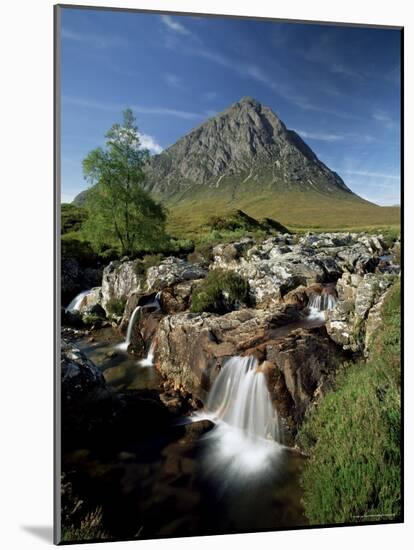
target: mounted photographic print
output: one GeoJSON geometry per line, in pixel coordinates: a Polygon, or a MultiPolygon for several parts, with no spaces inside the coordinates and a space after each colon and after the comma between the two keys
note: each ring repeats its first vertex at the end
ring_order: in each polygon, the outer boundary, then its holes
{"type": "Polygon", "coordinates": [[[55,543],[71,543],[198,536],[403,521],[402,500],[400,315],[401,253],[400,227],[402,75],[403,28],[67,6],[55,7],[56,286],[55,543]]]}

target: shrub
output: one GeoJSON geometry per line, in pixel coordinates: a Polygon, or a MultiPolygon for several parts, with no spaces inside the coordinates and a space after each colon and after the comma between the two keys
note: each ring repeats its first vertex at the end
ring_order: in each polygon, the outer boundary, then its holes
{"type": "Polygon", "coordinates": [[[303,470],[301,481],[304,491],[304,501],[305,513],[312,524],[342,523],[398,519],[401,512],[401,481],[400,432],[401,428],[400,407],[400,288],[398,282],[389,292],[384,303],[382,327],[377,331],[370,356],[366,363],[362,361],[344,369],[338,374],[335,387],[309,415],[299,433],[299,445],[311,455],[303,470]]]}
{"type": "Polygon", "coordinates": [[[194,290],[192,297],[191,311],[196,313],[202,312],[224,313],[238,308],[242,304],[248,302],[248,293],[249,289],[248,284],[244,279],[234,272],[220,269],[211,270],[199,287],[194,290]]]}
{"type": "Polygon", "coordinates": [[[108,312],[112,315],[117,317],[121,317],[123,315],[126,303],[126,298],[118,298],[112,297],[108,302],[106,308],[108,312]]]}
{"type": "Polygon", "coordinates": [[[166,243],[166,244],[160,247],[160,251],[165,255],[175,255],[188,254],[194,251],[194,241],[190,239],[181,239],[169,238],[166,243]]]}

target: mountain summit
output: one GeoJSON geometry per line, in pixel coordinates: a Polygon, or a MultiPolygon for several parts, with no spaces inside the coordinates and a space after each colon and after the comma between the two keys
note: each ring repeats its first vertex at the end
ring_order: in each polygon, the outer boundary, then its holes
{"type": "Polygon", "coordinates": [[[195,190],[200,191],[202,186],[210,189],[228,187],[232,195],[239,192],[251,191],[253,187],[265,188],[279,191],[318,191],[324,193],[353,194],[341,178],[322,163],[296,132],[288,129],[272,110],[251,97],[244,97],[228,108],[200,125],[160,154],[153,157],[147,172],[146,188],[154,193],[167,199],[174,196],[178,200],[195,190]]]}

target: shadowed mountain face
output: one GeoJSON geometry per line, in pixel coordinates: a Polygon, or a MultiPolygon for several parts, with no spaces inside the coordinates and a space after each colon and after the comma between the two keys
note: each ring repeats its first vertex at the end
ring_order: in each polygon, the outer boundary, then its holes
{"type": "Polygon", "coordinates": [[[317,191],[329,194],[339,193],[353,195],[340,177],[326,167],[296,133],[287,129],[283,122],[267,107],[250,97],[244,97],[225,111],[206,121],[160,154],[152,158],[151,164],[147,171],[146,188],[161,197],[178,199],[186,197],[194,191],[200,191],[202,186],[211,190],[228,186],[232,188],[232,193],[257,188],[265,188],[277,191],[317,191]]]}

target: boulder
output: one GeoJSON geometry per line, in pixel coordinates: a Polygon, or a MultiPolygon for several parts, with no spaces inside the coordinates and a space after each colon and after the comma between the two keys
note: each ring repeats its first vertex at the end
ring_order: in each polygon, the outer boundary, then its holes
{"type": "Polygon", "coordinates": [[[333,310],[328,312],[326,327],[329,336],[345,350],[350,350],[354,352],[362,352],[366,346],[365,341],[366,323],[370,311],[378,302],[386,291],[393,284],[393,277],[387,274],[369,273],[362,275],[346,273],[338,282],[336,287],[339,299],[333,310]]]}
{"type": "Polygon", "coordinates": [[[62,447],[66,448],[74,445],[81,445],[90,438],[90,434],[100,432],[105,421],[110,421],[112,413],[112,397],[101,372],[74,344],[62,339],[61,344],[61,362],[60,366],[61,390],[62,447]]]}
{"type": "Polygon", "coordinates": [[[102,306],[108,314],[109,313],[107,307],[109,302],[113,299],[127,299],[132,292],[137,292],[141,290],[143,284],[142,279],[134,267],[134,261],[126,261],[122,262],[118,261],[112,261],[103,271],[101,293],[102,291],[102,306]]]}
{"type": "Polygon", "coordinates": [[[341,357],[337,347],[327,335],[325,329],[323,327],[314,329],[306,329],[300,328],[293,331],[288,335],[278,340],[266,344],[266,353],[267,369],[270,391],[273,396],[279,411],[284,417],[289,416],[295,426],[300,424],[317,391],[324,387],[327,381],[331,379],[341,357]]]}
{"type": "Polygon", "coordinates": [[[215,267],[224,267],[226,268],[233,263],[235,263],[251,248],[255,245],[255,241],[249,238],[245,238],[238,242],[221,244],[213,247],[212,251],[215,267]]]}
{"type": "Polygon", "coordinates": [[[248,354],[256,352],[260,358],[261,351],[258,346],[270,338],[274,329],[287,323],[297,321],[299,314],[297,308],[287,305],[271,311],[247,309],[239,310],[223,315],[181,313],[163,318],[160,323],[157,335],[157,346],[155,358],[157,368],[176,390],[183,390],[202,400],[218,373],[224,360],[234,355],[248,354]]]}
{"type": "Polygon", "coordinates": [[[66,340],[62,340],[61,345],[61,389],[62,403],[80,403],[83,399],[94,400],[99,399],[103,396],[107,396],[108,392],[104,378],[100,370],[74,345],[66,340]]]}
{"type": "Polygon", "coordinates": [[[215,258],[212,268],[221,268],[234,270],[248,281],[250,288],[251,298],[257,307],[268,307],[281,301],[285,295],[299,286],[308,286],[313,283],[320,283],[333,281],[341,275],[342,271],[333,258],[324,252],[319,255],[312,249],[306,249],[299,245],[289,245],[282,243],[278,237],[272,237],[259,245],[251,246],[243,256],[239,252],[243,243],[233,243],[232,245],[221,245],[215,248],[215,258]],[[237,252],[232,254],[223,252],[231,250],[230,246],[237,252]]]}
{"type": "Polygon", "coordinates": [[[225,362],[232,356],[254,355],[260,363],[260,370],[265,371],[271,397],[285,427],[294,435],[307,410],[319,393],[328,387],[339,361],[343,359],[342,351],[329,337],[324,328],[305,329],[300,327],[300,315],[295,307],[289,305],[276,308],[272,311],[244,309],[219,316],[205,313],[198,315],[184,313],[166,317],[161,321],[158,332],[158,343],[156,353],[156,366],[166,380],[166,387],[175,392],[186,394],[205,402],[208,392],[225,362]]]}
{"type": "Polygon", "coordinates": [[[191,263],[179,258],[169,257],[162,261],[159,265],[151,267],[147,270],[147,279],[146,277],[147,290],[155,292],[182,282],[205,278],[207,270],[199,264],[191,263]]]}

